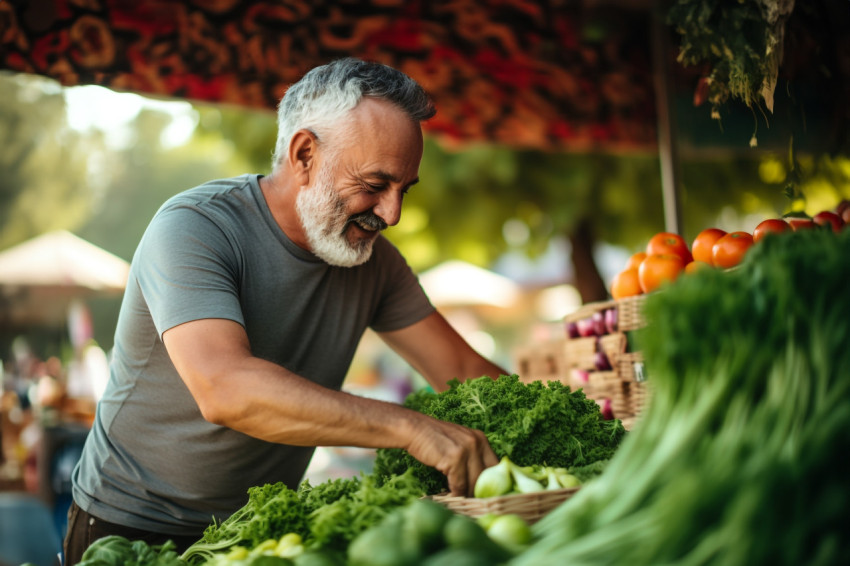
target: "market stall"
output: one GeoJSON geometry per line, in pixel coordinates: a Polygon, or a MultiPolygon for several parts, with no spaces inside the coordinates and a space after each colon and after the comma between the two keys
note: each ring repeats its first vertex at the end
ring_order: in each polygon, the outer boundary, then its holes
{"type": "MultiPolygon", "coordinates": [[[[161,566],[307,566],[308,564],[840,564],[850,559],[846,528],[850,495],[846,489],[849,412],[846,410],[850,361],[846,350],[849,231],[844,208],[787,222],[782,234],[757,235],[758,226],[727,248],[714,241],[705,267],[699,265],[697,241],[690,245],[674,234],[660,234],[669,249],[651,247],[611,286],[612,301],[587,304],[563,321],[564,339],[529,351],[517,363],[521,374],[454,382],[448,392],[419,391],[404,399],[408,408],[484,431],[500,461],[480,475],[473,498],[447,494],[446,476],[419,463],[401,449],[379,449],[374,472],[312,485],[256,485],[247,492],[244,506],[224,520],[213,520],[198,542],[178,554],[173,544],[155,545],[115,536],[93,543],[83,559],[84,566],[103,562],[161,566]]],[[[205,8],[156,2],[135,12],[122,4],[53,4],[54,11],[15,10],[4,4],[7,67],[59,77],[66,84],[94,82],[119,88],[267,107],[303,68],[275,58],[266,41],[293,21],[303,23],[311,13],[309,6],[249,6],[226,0],[205,8]],[[208,77],[191,73],[177,53],[193,56],[214,72],[208,77]],[[151,45],[163,58],[152,61],[139,54],[151,45]],[[153,24],[182,22],[181,34],[153,24]],[[43,42],[30,56],[28,40],[43,42]]],[[[575,61],[510,66],[511,58],[498,58],[504,90],[474,81],[463,85],[479,98],[500,103],[449,107],[445,120],[434,123],[435,132],[468,140],[517,140],[542,145],[655,143],[655,125],[646,131],[631,121],[638,113],[623,92],[641,92],[626,76],[602,82],[604,95],[582,90],[581,74],[558,73],[575,61]],[[597,107],[616,108],[607,130],[566,126],[561,111],[575,123],[586,113],[569,114],[588,100],[607,101],[597,107]]],[[[410,72],[439,94],[467,65],[428,21],[378,2],[353,23],[332,9],[309,21],[318,27],[292,34],[316,60],[366,47],[361,54],[386,60],[410,72]],[[420,58],[396,60],[392,54],[407,48],[420,58]],[[411,33],[387,34],[388,21],[411,33]]],[[[493,44],[522,63],[529,63],[511,30],[464,3],[447,8],[461,42],[483,34],[488,48],[473,49],[473,60],[486,65],[493,44]]],[[[571,38],[568,18],[548,20],[536,5],[510,4],[545,29],[553,22],[560,42],[571,38]]],[[[605,50],[591,50],[575,64],[587,64],[605,50]]],[[[426,11],[425,16],[443,17],[442,8],[426,11]]],[[[723,103],[723,93],[714,90],[712,103],[723,103]]],[[[653,114],[643,97],[637,109],[653,114]]]]}
{"type": "MultiPolygon", "coordinates": [[[[522,383],[516,375],[468,380],[440,393],[418,392],[404,401],[408,407],[447,420],[482,428],[502,461],[480,475],[473,498],[447,495],[444,476],[397,449],[381,449],[373,474],[293,488],[281,484],[252,487],[244,507],[222,523],[212,523],[202,538],[181,554],[168,544],[151,548],[118,538],[93,544],[86,565],[111,555],[173,565],[346,564],[352,565],[524,564],[843,564],[850,553],[844,525],[848,524],[846,477],[850,413],[846,409],[850,360],[846,346],[850,229],[833,230],[831,224],[823,228],[789,229],[761,236],[731,269],[711,266],[683,274],[648,292],[637,309],[641,323],[628,338],[640,345],[651,391],[630,433],[616,419],[605,419],[595,401],[559,383],[522,383]]],[[[592,325],[595,313],[634,306],[620,300],[585,311],[592,325]]],[[[596,343],[617,332],[588,337],[596,343]]],[[[616,329],[629,332],[625,315],[616,329]]]]}

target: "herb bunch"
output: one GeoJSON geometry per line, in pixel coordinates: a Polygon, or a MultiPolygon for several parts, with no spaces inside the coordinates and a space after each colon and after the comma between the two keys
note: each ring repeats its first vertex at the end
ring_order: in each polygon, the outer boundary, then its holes
{"type": "Polygon", "coordinates": [[[850,488],[846,479],[850,476],[850,348],[846,347],[850,329],[850,229],[834,235],[831,230],[812,230],[768,235],[751,250],[735,271],[706,270],[679,279],[664,292],[648,298],[643,311],[649,324],[636,335],[644,353],[654,395],[639,422],[599,477],[533,527],[539,540],[511,564],[515,566],[576,564],[685,565],[826,565],[850,563],[850,488]]]}

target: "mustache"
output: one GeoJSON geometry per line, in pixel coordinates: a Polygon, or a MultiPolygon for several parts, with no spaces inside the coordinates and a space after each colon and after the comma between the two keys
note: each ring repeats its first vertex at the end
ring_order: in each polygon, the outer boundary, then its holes
{"type": "Polygon", "coordinates": [[[382,219],[371,211],[367,211],[351,216],[348,220],[347,224],[356,223],[367,227],[374,230],[384,231],[389,225],[382,219]]]}

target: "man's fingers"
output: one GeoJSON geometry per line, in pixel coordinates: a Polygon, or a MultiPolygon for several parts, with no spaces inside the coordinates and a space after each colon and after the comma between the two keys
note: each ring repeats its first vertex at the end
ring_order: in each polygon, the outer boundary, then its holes
{"type": "Polygon", "coordinates": [[[455,466],[450,471],[447,477],[451,494],[453,496],[465,497],[469,495],[469,486],[467,474],[467,470],[465,466],[455,466]]]}

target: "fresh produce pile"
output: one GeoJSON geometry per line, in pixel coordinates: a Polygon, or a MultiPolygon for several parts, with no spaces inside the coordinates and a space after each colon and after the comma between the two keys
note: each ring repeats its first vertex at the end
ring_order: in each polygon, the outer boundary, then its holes
{"type": "Polygon", "coordinates": [[[480,566],[503,564],[523,549],[523,545],[531,539],[530,529],[526,523],[516,516],[487,517],[477,521],[466,516],[453,513],[441,505],[427,500],[417,500],[392,512],[378,524],[361,535],[349,547],[347,554],[349,566],[480,566]]]}
{"type": "Polygon", "coordinates": [[[840,232],[850,223],[850,201],[844,199],[832,210],[823,210],[812,216],[801,213],[788,213],[784,218],[768,218],[757,224],[751,232],[739,231],[728,232],[716,227],[710,227],[703,230],[696,236],[690,246],[680,235],[661,231],[651,237],[644,250],[634,253],[611,281],[610,290],[613,299],[619,299],[651,292],[675,280],[683,273],[690,273],[707,268],[730,269],[740,264],[750,248],[757,244],[765,235],[792,231],[821,230],[840,232]]]}
{"type": "Polygon", "coordinates": [[[79,566],[186,566],[186,562],[182,560],[176,550],[176,544],[172,541],[168,541],[162,545],[150,545],[142,540],[132,541],[122,536],[112,535],[95,540],[84,552],[79,566]]]}
{"type": "Polygon", "coordinates": [[[581,485],[581,480],[566,469],[548,466],[536,466],[520,467],[512,462],[507,456],[501,458],[499,464],[485,469],[479,476],[474,487],[474,498],[486,498],[518,493],[532,493],[541,491],[574,488],[581,485]]]}
{"type": "MultiPolygon", "coordinates": [[[[390,511],[422,496],[421,486],[410,471],[387,479],[379,487],[374,476],[366,475],[345,479],[329,480],[314,487],[305,480],[296,491],[282,483],[268,484],[251,488],[248,493],[249,501],[223,522],[210,524],[200,540],[187,549],[182,558],[193,564],[199,564],[238,548],[252,550],[274,540],[279,545],[283,536],[290,534],[297,535],[305,549],[344,552],[350,542],[359,534],[380,521],[390,511]]],[[[238,551],[232,557],[243,558],[238,551]]]]}
{"type": "MultiPolygon", "coordinates": [[[[611,458],[626,432],[619,420],[605,420],[597,403],[587,398],[581,390],[574,391],[558,382],[523,384],[517,375],[504,375],[495,379],[485,376],[463,382],[453,379],[448,390],[439,393],[423,390],[408,395],[404,406],[436,418],[483,431],[499,459],[506,456],[519,466],[543,465],[571,469],[611,458]]],[[[442,473],[417,461],[405,451],[398,449],[378,449],[373,473],[381,479],[391,478],[410,470],[421,483],[426,494],[432,495],[447,491],[447,480],[442,473]]]]}
{"type": "Polygon", "coordinates": [[[511,566],[580,564],[681,565],[817,565],[850,564],[850,483],[850,349],[847,342],[850,335],[850,231],[808,230],[766,235],[734,271],[702,270],[647,298],[644,311],[650,326],[637,333],[653,383],[653,402],[599,477],[532,527],[537,540],[511,562],[511,566]]]}

